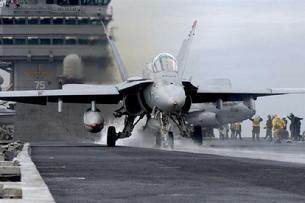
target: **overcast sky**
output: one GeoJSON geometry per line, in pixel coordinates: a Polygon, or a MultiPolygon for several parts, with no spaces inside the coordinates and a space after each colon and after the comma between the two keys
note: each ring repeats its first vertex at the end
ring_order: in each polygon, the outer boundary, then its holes
{"type": "MultiPolygon", "coordinates": [[[[305,1],[295,0],[177,0],[160,0],[146,1],[140,0],[113,0],[112,5],[114,9],[114,20],[111,26],[115,28],[113,32],[118,46],[122,53],[122,57],[132,74],[140,74],[145,63],[150,61],[158,52],[168,52],[176,54],[184,38],[189,31],[193,21],[198,20],[197,34],[194,40],[187,68],[186,75],[192,76],[196,80],[216,78],[227,78],[231,79],[234,87],[305,87],[304,77],[305,73],[305,1]]],[[[264,117],[269,113],[278,113],[283,116],[291,112],[301,116],[305,116],[305,96],[281,96],[259,99],[257,105],[257,112],[264,117]]]]}

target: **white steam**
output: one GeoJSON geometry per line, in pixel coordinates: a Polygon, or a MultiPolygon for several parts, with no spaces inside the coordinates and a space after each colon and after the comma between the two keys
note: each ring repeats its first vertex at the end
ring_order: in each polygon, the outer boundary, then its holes
{"type": "MultiPolygon", "coordinates": [[[[216,155],[234,157],[268,160],[286,162],[305,164],[304,142],[294,142],[289,144],[284,142],[281,144],[276,144],[262,140],[258,142],[254,142],[246,138],[242,140],[218,140],[214,139],[210,140],[204,140],[204,144],[200,146],[194,143],[191,139],[180,137],[176,131],[175,136],[174,151],[188,152],[195,153],[216,155]]],[[[125,146],[149,148],[155,148],[155,136],[158,131],[158,129],[150,123],[144,131],[143,127],[146,121],[144,118],[135,128],[131,137],[118,140],[117,144],[121,146],[125,146]]],[[[101,134],[101,139],[96,143],[102,144],[106,144],[106,139],[107,129],[109,125],[119,126],[117,130],[122,130],[124,119],[115,119],[105,124],[105,128],[101,134]]],[[[169,150],[168,148],[163,150],[169,150]]]]}

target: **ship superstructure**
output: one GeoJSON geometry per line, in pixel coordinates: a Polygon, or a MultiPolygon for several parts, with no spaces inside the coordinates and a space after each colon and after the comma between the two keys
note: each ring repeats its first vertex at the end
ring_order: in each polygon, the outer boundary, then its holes
{"type": "Polygon", "coordinates": [[[0,25],[1,26],[0,35],[0,62],[9,64],[11,68],[5,69],[12,71],[12,78],[14,78],[14,89],[51,89],[58,88],[61,76],[63,72],[63,62],[66,57],[72,54],[77,55],[80,59],[82,64],[90,73],[90,69],[102,69],[101,64],[108,59],[109,56],[102,21],[106,26],[112,19],[112,9],[108,6],[111,0],[19,0],[1,1],[0,25]]]}

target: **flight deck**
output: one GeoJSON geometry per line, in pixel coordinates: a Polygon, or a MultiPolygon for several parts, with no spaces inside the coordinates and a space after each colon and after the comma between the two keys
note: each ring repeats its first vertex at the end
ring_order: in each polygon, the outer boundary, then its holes
{"type": "Polygon", "coordinates": [[[32,158],[56,202],[305,202],[305,185],[300,183],[305,181],[304,171],[305,166],[301,164],[287,163],[271,161],[228,157],[203,154],[128,147],[107,148],[101,145],[51,145],[41,144],[32,146],[32,158]]]}

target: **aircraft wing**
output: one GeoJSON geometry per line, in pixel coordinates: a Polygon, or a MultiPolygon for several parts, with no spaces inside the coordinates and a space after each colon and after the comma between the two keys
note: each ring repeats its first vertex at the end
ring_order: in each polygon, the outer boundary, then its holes
{"type": "Polygon", "coordinates": [[[99,104],[116,104],[122,100],[123,96],[127,93],[137,92],[151,84],[153,84],[151,80],[140,78],[132,78],[122,83],[111,85],[99,85],[77,84],[70,84],[64,85],[62,89],[50,90],[36,90],[14,91],[4,91],[0,92],[0,100],[11,101],[33,104],[45,104],[48,102],[58,102],[59,98],[63,103],[90,103],[92,100],[99,104]]]}
{"type": "Polygon", "coordinates": [[[219,100],[220,99],[223,101],[244,101],[248,99],[252,98],[256,100],[258,97],[271,96],[279,95],[292,94],[304,94],[305,92],[305,88],[277,88],[255,89],[237,89],[231,88],[211,87],[213,88],[205,87],[200,88],[200,86],[198,89],[194,91],[190,94],[192,98],[193,103],[215,102],[219,100]]]}
{"type": "Polygon", "coordinates": [[[57,102],[60,98],[63,102],[72,103],[89,103],[92,101],[96,101],[96,103],[107,104],[114,104],[118,103],[121,99],[121,95],[115,85],[97,85],[75,84],[68,85],[64,85],[62,89],[54,90],[36,90],[14,91],[6,91],[0,92],[0,100],[13,101],[24,103],[35,104],[45,104],[48,102],[57,102]]]}

